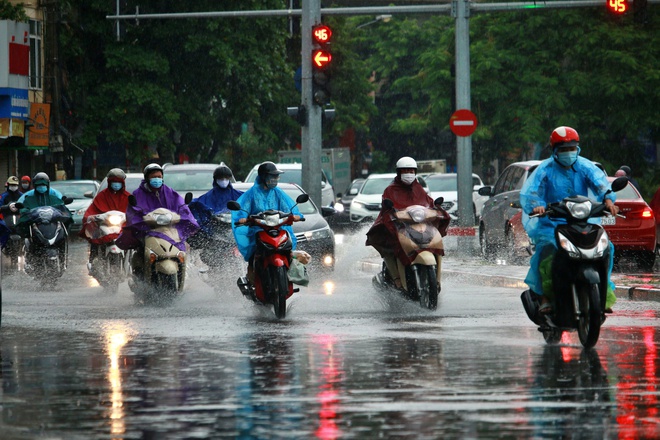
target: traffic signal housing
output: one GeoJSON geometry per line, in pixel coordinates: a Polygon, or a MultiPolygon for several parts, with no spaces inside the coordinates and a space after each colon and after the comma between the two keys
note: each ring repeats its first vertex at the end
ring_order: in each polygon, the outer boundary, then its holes
{"type": "Polygon", "coordinates": [[[331,41],[332,33],[331,28],[326,25],[321,24],[312,28],[313,47],[311,61],[312,59],[312,96],[314,104],[319,106],[323,106],[329,103],[331,96],[329,67],[332,65],[332,55],[329,45],[331,41]]]}

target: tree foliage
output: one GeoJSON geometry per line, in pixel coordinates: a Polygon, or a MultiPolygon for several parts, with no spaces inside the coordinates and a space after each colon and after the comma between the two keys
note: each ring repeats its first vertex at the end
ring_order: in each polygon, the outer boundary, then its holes
{"type": "Polygon", "coordinates": [[[27,22],[29,18],[26,14],[22,3],[14,5],[7,0],[0,0],[0,20],[8,20],[20,22],[27,22]]]}

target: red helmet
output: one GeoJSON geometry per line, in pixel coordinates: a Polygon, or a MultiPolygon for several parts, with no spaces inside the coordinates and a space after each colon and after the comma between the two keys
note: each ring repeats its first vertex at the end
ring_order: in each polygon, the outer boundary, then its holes
{"type": "Polygon", "coordinates": [[[26,175],[21,177],[21,182],[28,181],[26,182],[31,183],[31,178],[28,176],[26,175]]]}
{"type": "Polygon", "coordinates": [[[579,136],[576,130],[570,127],[564,126],[560,126],[553,130],[550,137],[550,144],[553,149],[562,146],[578,146],[579,142],[579,136]]]}

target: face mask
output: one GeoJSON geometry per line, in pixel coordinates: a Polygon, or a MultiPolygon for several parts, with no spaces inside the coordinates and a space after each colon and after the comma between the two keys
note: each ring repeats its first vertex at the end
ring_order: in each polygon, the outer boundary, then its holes
{"type": "Polygon", "coordinates": [[[279,180],[279,176],[275,177],[268,177],[266,180],[266,186],[270,189],[276,188],[278,184],[279,180]]]}
{"type": "Polygon", "coordinates": [[[227,179],[216,179],[216,184],[221,188],[227,188],[229,184],[229,180],[227,179]]]}
{"type": "Polygon", "coordinates": [[[22,189],[24,190],[28,190],[30,186],[30,184],[26,183],[22,184],[21,185],[22,189]]]}
{"type": "Polygon", "coordinates": [[[161,178],[150,178],[149,181],[150,186],[157,189],[161,187],[163,184],[163,179],[161,178]]]}
{"type": "Polygon", "coordinates": [[[415,179],[415,174],[409,173],[405,173],[407,174],[401,174],[401,176],[400,177],[402,182],[408,185],[412,184],[415,179]]]}
{"type": "Polygon", "coordinates": [[[9,185],[8,187],[9,191],[10,191],[14,192],[18,190],[18,185],[9,185]]]}
{"type": "Polygon", "coordinates": [[[118,182],[112,182],[110,185],[111,189],[115,191],[118,191],[122,189],[122,183],[118,182]]]}
{"type": "Polygon", "coordinates": [[[578,155],[578,151],[568,151],[566,152],[560,152],[556,153],[556,157],[558,162],[563,166],[568,167],[572,165],[577,159],[578,155]]]}
{"type": "Polygon", "coordinates": [[[43,194],[47,192],[48,188],[46,185],[38,185],[35,189],[38,193],[43,194]]]}

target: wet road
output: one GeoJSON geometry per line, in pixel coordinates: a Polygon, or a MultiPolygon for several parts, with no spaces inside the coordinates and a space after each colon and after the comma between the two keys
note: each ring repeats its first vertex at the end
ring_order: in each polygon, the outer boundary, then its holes
{"type": "Polygon", "coordinates": [[[125,282],[115,296],[108,296],[86,275],[84,245],[79,242],[72,247],[72,265],[55,292],[43,292],[23,274],[3,278],[3,315],[0,345],[2,385],[0,392],[0,439],[54,438],[145,439],[252,438],[391,438],[414,439],[461,438],[651,438],[659,436],[659,303],[619,300],[616,314],[606,321],[596,350],[583,351],[574,333],[557,346],[548,346],[523,313],[518,290],[470,285],[470,279],[453,278],[445,281],[438,311],[431,313],[395,297],[386,298],[371,288],[370,276],[355,265],[363,248],[349,242],[338,249],[338,267],[330,279],[315,279],[291,300],[287,319],[278,323],[268,311],[245,302],[235,285],[236,272],[222,277],[215,292],[195,273],[190,275],[186,296],[170,307],[136,307],[125,282]]]}

